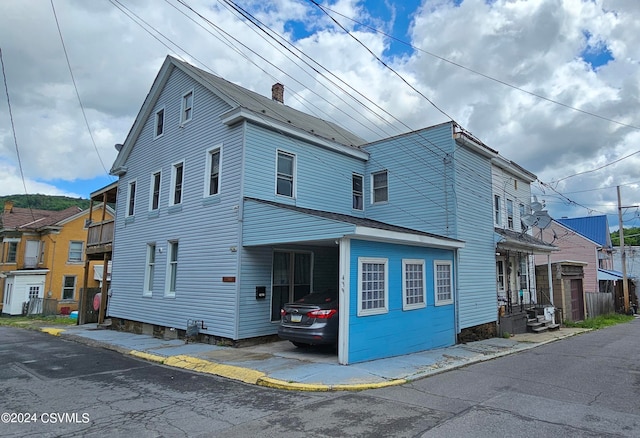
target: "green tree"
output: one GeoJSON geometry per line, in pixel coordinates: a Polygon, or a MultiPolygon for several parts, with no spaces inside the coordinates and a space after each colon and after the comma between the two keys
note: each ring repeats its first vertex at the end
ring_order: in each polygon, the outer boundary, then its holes
{"type": "MultiPolygon", "coordinates": [[[[636,227],[632,227],[630,228],[624,228],[624,242],[625,246],[640,246],[640,228],[636,227]]],[[[619,230],[615,231],[610,234],[613,246],[620,246],[620,239],[619,230]]]]}

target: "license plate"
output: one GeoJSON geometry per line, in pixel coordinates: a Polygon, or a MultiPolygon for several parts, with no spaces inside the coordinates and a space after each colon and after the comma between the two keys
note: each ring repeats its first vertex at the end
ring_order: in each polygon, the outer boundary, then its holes
{"type": "Polygon", "coordinates": [[[291,322],[297,322],[295,323],[301,322],[302,318],[302,315],[298,314],[294,314],[292,315],[291,316],[291,322]]]}

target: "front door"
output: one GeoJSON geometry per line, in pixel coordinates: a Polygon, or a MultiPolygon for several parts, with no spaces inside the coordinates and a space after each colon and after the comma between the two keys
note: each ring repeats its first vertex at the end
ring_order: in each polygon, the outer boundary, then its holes
{"type": "Polygon", "coordinates": [[[582,279],[571,279],[571,313],[572,321],[579,321],[584,320],[584,305],[582,283],[582,279]]]}
{"type": "Polygon", "coordinates": [[[309,252],[299,252],[275,251],[273,254],[273,267],[271,313],[271,321],[279,321],[281,317],[280,312],[285,303],[298,300],[298,299],[311,292],[312,266],[312,254],[309,252]]]}
{"type": "Polygon", "coordinates": [[[42,314],[42,303],[43,299],[42,292],[42,285],[28,285],[28,307],[27,312],[29,315],[42,314]]]}

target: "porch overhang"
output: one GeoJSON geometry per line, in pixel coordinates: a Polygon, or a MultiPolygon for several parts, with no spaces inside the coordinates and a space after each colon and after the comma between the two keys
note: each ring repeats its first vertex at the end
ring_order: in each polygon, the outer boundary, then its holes
{"type": "MultiPolygon", "coordinates": [[[[600,269],[599,267],[597,274],[597,279],[607,281],[605,280],[609,280],[616,281],[623,280],[623,273],[619,271],[600,269]]],[[[627,279],[634,279],[636,276],[627,275],[627,279]]]]}
{"type": "Polygon", "coordinates": [[[249,198],[245,198],[243,213],[243,246],[298,244],[336,245],[340,239],[346,238],[381,241],[399,244],[450,249],[464,248],[464,241],[392,225],[385,223],[347,215],[304,208],[268,201],[249,198]]]}
{"type": "Polygon", "coordinates": [[[525,252],[535,254],[549,254],[555,251],[559,251],[561,249],[525,233],[520,233],[510,230],[495,228],[496,251],[514,251],[525,252]]]}

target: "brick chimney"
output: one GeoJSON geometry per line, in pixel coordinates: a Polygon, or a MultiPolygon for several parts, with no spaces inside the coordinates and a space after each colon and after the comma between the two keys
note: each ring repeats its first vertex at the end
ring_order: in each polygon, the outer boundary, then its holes
{"type": "Polygon", "coordinates": [[[3,210],[4,214],[7,214],[11,212],[13,208],[13,201],[10,201],[8,200],[4,202],[4,206],[3,210]]]}
{"type": "Polygon", "coordinates": [[[272,86],[272,100],[279,102],[283,104],[284,104],[284,85],[280,84],[281,83],[277,83],[272,86]]]}

